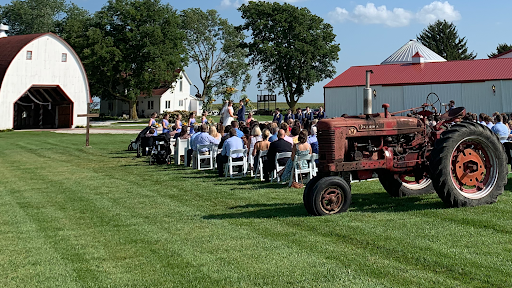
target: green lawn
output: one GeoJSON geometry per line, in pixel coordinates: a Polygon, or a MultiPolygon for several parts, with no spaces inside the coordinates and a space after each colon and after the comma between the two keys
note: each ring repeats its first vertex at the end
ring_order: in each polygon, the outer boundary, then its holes
{"type": "Polygon", "coordinates": [[[471,208],[446,209],[436,195],[398,199],[390,198],[376,181],[353,184],[353,202],[349,212],[329,217],[309,217],[302,205],[302,191],[248,179],[227,180],[218,178],[212,171],[203,172],[175,166],[149,166],[145,158],[134,158],[134,153],[124,151],[133,135],[91,135],[91,148],[84,148],[84,135],[57,134],[49,132],[9,132],[0,134],[0,287],[319,287],[512,287],[512,201],[509,184],[506,191],[495,205],[471,208]]]}

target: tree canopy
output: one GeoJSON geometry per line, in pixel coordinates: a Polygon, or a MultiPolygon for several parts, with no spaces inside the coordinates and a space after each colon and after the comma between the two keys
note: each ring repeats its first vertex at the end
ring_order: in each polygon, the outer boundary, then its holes
{"type": "Polygon", "coordinates": [[[438,20],[434,23],[429,25],[417,36],[417,40],[431,50],[447,60],[462,60],[475,59],[477,55],[472,52],[468,53],[467,41],[464,37],[460,38],[455,25],[444,20],[442,21],[438,20]]]}
{"type": "Polygon", "coordinates": [[[491,53],[487,55],[490,59],[491,58],[505,52],[512,50],[512,45],[511,45],[504,43],[500,43],[502,44],[498,44],[498,45],[496,48],[496,52],[491,52],[491,53]]]}
{"type": "MultiPolygon", "coordinates": [[[[180,19],[176,11],[169,4],[163,4],[158,0],[109,0],[107,4],[99,11],[95,13],[91,28],[87,30],[80,56],[88,73],[92,94],[104,99],[117,99],[130,103],[130,115],[133,120],[137,118],[136,107],[137,97],[142,94],[151,95],[152,89],[163,86],[170,87],[179,75],[175,69],[183,69],[187,62],[186,49],[183,44],[185,35],[179,28],[180,19]]],[[[80,32],[81,24],[74,27],[80,32]]]]}
{"type": "Polygon", "coordinates": [[[245,39],[245,35],[239,31],[231,24],[227,20],[220,17],[216,10],[211,10],[203,11],[198,8],[191,8],[182,11],[180,14],[181,18],[181,27],[186,34],[185,43],[188,49],[188,55],[191,62],[198,65],[199,71],[199,76],[202,82],[203,86],[200,96],[204,101],[204,108],[209,110],[209,105],[215,100],[215,96],[219,95],[223,90],[229,87],[235,87],[241,84],[243,90],[250,81],[249,66],[246,62],[246,57],[247,51],[239,47],[239,43],[245,39]]]}
{"type": "Polygon", "coordinates": [[[73,4],[67,4],[65,0],[15,0],[10,3],[0,7],[0,22],[2,22],[10,27],[8,34],[13,35],[31,34],[52,32],[59,34],[59,27],[63,27],[63,22],[67,17],[69,11],[76,11],[80,8],[73,4]]]}
{"type": "Polygon", "coordinates": [[[289,107],[294,109],[297,102],[303,95],[305,90],[309,90],[314,84],[327,78],[332,78],[335,74],[334,62],[338,61],[339,44],[335,44],[335,35],[330,24],[324,23],[323,19],[313,14],[306,8],[300,8],[286,3],[282,4],[276,2],[272,3],[262,1],[243,4],[239,9],[245,22],[239,29],[250,32],[249,41],[242,43],[242,47],[247,48],[251,64],[259,68],[258,78],[259,84],[272,91],[278,90],[284,96],[289,107]]]}

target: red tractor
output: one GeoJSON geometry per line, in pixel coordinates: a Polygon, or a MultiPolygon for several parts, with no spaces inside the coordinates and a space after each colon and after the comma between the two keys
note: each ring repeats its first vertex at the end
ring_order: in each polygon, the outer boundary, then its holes
{"type": "Polygon", "coordinates": [[[350,179],[361,180],[371,179],[375,172],[384,188],[392,197],[408,196],[436,192],[445,204],[450,207],[476,206],[496,202],[499,195],[503,193],[508,174],[507,159],[503,146],[496,135],[487,127],[475,122],[459,121],[466,112],[463,107],[454,108],[440,116],[441,120],[434,126],[427,124],[427,117],[437,112],[434,106],[440,100],[434,93],[428,94],[426,103],[419,107],[393,113],[388,112],[389,104],[383,104],[384,113],[372,113],[371,108],[372,97],[369,82],[369,76],[372,71],[367,71],[366,86],[364,90],[364,115],[325,119],[318,122],[319,159],[317,176],[307,183],[303,196],[304,205],[310,215],[326,215],[347,211],[351,201],[350,179]],[[405,112],[413,113],[415,117],[393,116],[405,112]]]}

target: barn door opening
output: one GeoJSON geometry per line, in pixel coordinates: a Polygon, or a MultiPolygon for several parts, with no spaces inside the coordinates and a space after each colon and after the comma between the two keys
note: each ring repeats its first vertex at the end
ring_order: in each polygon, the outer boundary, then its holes
{"type": "Polygon", "coordinates": [[[14,129],[41,129],[64,128],[71,128],[73,119],[73,103],[62,90],[57,86],[33,86],[23,94],[14,104],[14,121],[13,125],[14,129]]]}

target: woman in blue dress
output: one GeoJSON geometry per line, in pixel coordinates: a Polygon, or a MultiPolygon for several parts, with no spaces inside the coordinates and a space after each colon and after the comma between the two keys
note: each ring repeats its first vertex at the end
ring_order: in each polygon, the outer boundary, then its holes
{"type": "Polygon", "coordinates": [[[162,132],[163,134],[168,133],[170,133],[169,120],[169,114],[166,113],[163,118],[162,121],[162,125],[163,129],[162,132]]]}
{"type": "Polygon", "coordinates": [[[156,136],[158,135],[156,127],[157,122],[156,121],[157,113],[155,112],[154,111],[151,115],[151,119],[149,121],[148,126],[153,127],[155,131],[153,135],[156,136]]]}
{"type": "Polygon", "coordinates": [[[178,114],[176,119],[175,122],[176,132],[178,135],[180,131],[181,133],[182,128],[182,124],[181,120],[182,118],[181,114],[178,114]]]}
{"type": "Polygon", "coordinates": [[[207,116],[208,112],[206,111],[205,110],[202,114],[202,116],[201,123],[204,124],[208,124],[207,116]]]}
{"type": "Polygon", "coordinates": [[[191,112],[189,115],[189,121],[188,126],[190,127],[190,131],[189,134],[192,135],[195,133],[194,130],[194,125],[196,122],[195,116],[195,112],[191,112]]]}
{"type": "MultiPolygon", "coordinates": [[[[281,182],[288,182],[292,176],[292,170],[293,164],[295,157],[299,157],[308,155],[312,153],[312,149],[309,143],[307,143],[307,139],[308,135],[307,130],[303,129],[298,136],[298,143],[293,146],[291,158],[288,161],[281,176],[281,182]]],[[[297,169],[308,169],[308,164],[306,160],[301,160],[296,168],[297,169]]]]}

